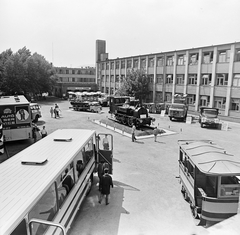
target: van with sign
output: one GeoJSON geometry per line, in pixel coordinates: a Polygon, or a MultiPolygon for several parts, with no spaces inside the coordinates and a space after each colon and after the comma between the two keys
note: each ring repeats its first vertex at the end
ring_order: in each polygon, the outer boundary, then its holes
{"type": "Polygon", "coordinates": [[[32,124],[31,115],[30,104],[28,100],[22,95],[18,96],[1,96],[0,99],[0,117],[3,128],[3,138],[4,142],[11,141],[19,140],[28,139],[32,138],[32,124]]]}

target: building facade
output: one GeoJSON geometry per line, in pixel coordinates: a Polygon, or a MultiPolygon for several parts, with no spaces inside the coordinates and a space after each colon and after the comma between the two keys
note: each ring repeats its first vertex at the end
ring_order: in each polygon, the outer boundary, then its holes
{"type": "Polygon", "coordinates": [[[147,102],[162,103],[166,104],[171,103],[175,94],[187,94],[187,99],[190,111],[198,111],[200,106],[206,106],[219,108],[221,116],[236,118],[240,118],[240,42],[231,43],[204,47],[173,51],[142,55],[113,59],[109,59],[107,53],[102,49],[106,49],[106,42],[102,40],[97,40],[97,46],[102,50],[95,50],[101,54],[96,56],[96,78],[100,90],[110,95],[115,93],[121,84],[122,79],[127,76],[128,71],[135,69],[144,69],[150,78],[150,92],[147,102]]]}
{"type": "Polygon", "coordinates": [[[97,91],[98,87],[96,83],[96,73],[95,75],[96,69],[93,67],[69,68],[65,67],[55,67],[57,78],[57,84],[54,88],[53,92],[55,96],[59,97],[63,97],[67,96],[67,92],[70,91],[97,91]]]}

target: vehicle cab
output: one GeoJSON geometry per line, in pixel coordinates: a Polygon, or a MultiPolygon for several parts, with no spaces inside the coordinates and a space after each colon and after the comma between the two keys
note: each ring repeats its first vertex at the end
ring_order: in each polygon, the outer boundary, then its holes
{"type": "Polygon", "coordinates": [[[201,107],[200,110],[199,118],[199,122],[202,128],[205,126],[209,126],[216,127],[219,125],[220,121],[218,117],[219,112],[218,108],[201,107]]]}
{"type": "Polygon", "coordinates": [[[38,122],[38,119],[42,117],[41,110],[41,108],[39,104],[35,103],[30,103],[31,117],[31,118],[33,122],[38,122]]]}

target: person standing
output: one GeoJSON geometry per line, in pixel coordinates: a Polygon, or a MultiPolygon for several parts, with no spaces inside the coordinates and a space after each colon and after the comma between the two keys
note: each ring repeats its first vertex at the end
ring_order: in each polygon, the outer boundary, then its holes
{"type": "Polygon", "coordinates": [[[105,136],[102,142],[103,146],[104,151],[105,150],[109,150],[109,142],[107,136],[107,134],[105,134],[105,136]]]}
{"type": "Polygon", "coordinates": [[[101,180],[101,176],[102,177],[104,173],[103,169],[103,165],[104,161],[102,159],[98,164],[98,171],[99,185],[99,192],[101,189],[100,184],[101,180]]]}
{"type": "Polygon", "coordinates": [[[41,134],[42,138],[46,137],[47,136],[47,132],[45,128],[45,127],[44,125],[42,131],[41,129],[41,134]]]}
{"type": "Polygon", "coordinates": [[[101,204],[102,199],[105,195],[105,200],[107,206],[109,203],[110,186],[112,186],[113,189],[113,184],[112,177],[108,174],[108,170],[107,167],[104,171],[104,175],[100,178],[100,196],[99,203],[101,204]]]}
{"type": "Polygon", "coordinates": [[[54,111],[53,107],[51,107],[50,109],[51,119],[53,117],[54,111]]]}
{"type": "Polygon", "coordinates": [[[37,135],[39,135],[39,132],[40,130],[36,124],[33,124],[32,131],[33,138],[34,140],[34,144],[37,140],[37,135]]]}
{"type": "Polygon", "coordinates": [[[132,142],[136,141],[135,133],[136,131],[136,126],[133,124],[131,132],[132,134],[132,142]]]}

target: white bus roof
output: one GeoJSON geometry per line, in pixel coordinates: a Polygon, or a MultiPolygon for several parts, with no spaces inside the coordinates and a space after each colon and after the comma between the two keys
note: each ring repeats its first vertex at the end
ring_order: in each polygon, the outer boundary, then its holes
{"type": "Polygon", "coordinates": [[[190,159],[197,168],[202,172],[207,174],[220,175],[240,175],[240,159],[235,156],[226,153],[226,151],[221,147],[215,144],[210,141],[179,141],[180,146],[190,159]]]}
{"type": "Polygon", "coordinates": [[[20,95],[18,96],[1,96],[0,99],[0,105],[9,105],[24,104],[29,104],[29,101],[24,97],[26,96],[20,95]]]}
{"type": "Polygon", "coordinates": [[[54,181],[55,177],[63,171],[68,165],[69,161],[73,160],[77,152],[77,150],[84,146],[95,132],[94,130],[76,129],[61,129],[54,132],[15,155],[1,164],[0,165],[0,177],[1,181],[0,202],[0,234],[8,234],[9,232],[7,229],[16,221],[20,224],[20,218],[27,213],[30,208],[37,202],[44,192],[54,181]],[[22,164],[23,161],[32,156],[33,161],[43,161],[46,159],[45,163],[41,165],[34,165],[22,164]],[[55,141],[54,139],[62,140],[60,141],[55,141]]]}

